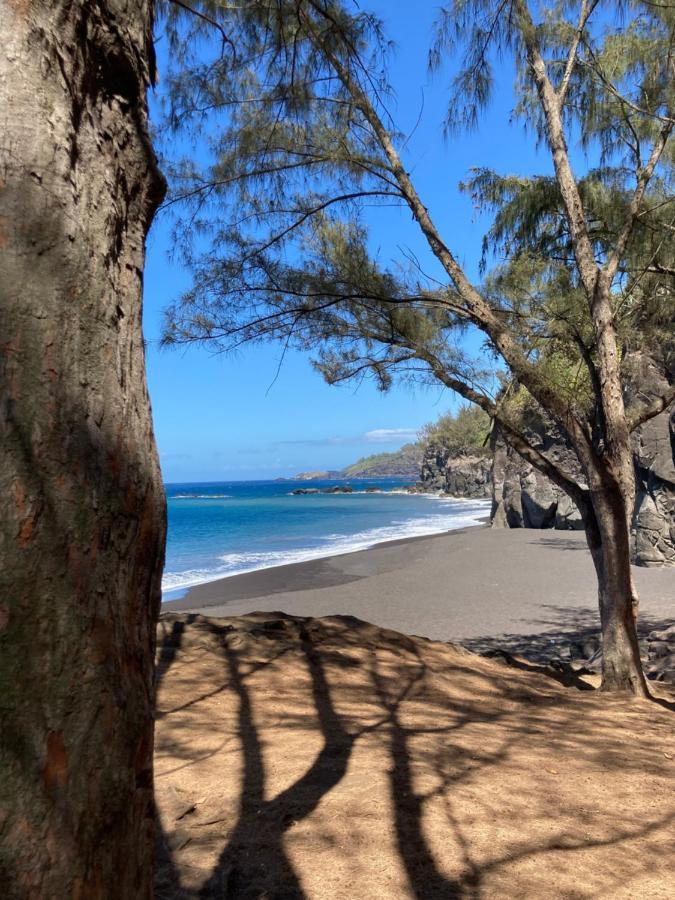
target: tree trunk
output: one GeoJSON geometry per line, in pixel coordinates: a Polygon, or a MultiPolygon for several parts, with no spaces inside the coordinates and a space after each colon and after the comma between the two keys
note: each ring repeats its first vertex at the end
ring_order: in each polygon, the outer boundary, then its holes
{"type": "Polygon", "coordinates": [[[636,624],[638,599],[635,591],[630,564],[629,508],[633,502],[625,503],[620,488],[605,484],[604,490],[592,491],[592,509],[584,516],[587,538],[597,574],[603,650],[602,691],[628,691],[638,696],[650,697],[640,658],[636,624]]]}
{"type": "Polygon", "coordinates": [[[0,261],[0,424],[3,452],[0,476],[0,879],[3,898],[149,898],[152,893],[153,812],[152,761],[153,654],[165,531],[165,508],[146,387],[141,322],[141,295],[145,236],[164,188],[146,132],[146,88],[152,76],[152,0],[0,0],[4,44],[0,53],[0,261]]]}

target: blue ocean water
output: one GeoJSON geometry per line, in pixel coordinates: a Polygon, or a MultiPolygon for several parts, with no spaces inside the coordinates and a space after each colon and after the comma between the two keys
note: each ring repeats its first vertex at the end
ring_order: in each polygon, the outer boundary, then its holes
{"type": "Polygon", "coordinates": [[[489,501],[455,499],[407,493],[402,489],[411,479],[387,478],[352,481],[352,494],[291,495],[297,487],[323,488],[335,485],[337,481],[267,481],[167,484],[169,530],[163,585],[164,600],[174,599],[191,586],[235,574],[364,549],[387,540],[437,533],[475,523],[489,511],[489,501]],[[368,493],[365,488],[379,488],[382,492],[368,493]]]}

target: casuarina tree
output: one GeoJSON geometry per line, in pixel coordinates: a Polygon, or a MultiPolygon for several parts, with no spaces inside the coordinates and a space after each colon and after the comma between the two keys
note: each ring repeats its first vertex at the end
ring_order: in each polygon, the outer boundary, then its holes
{"type": "Polygon", "coordinates": [[[635,492],[630,433],[673,401],[673,202],[672,184],[675,64],[675,11],[667,4],[586,0],[541,5],[520,0],[456,0],[441,10],[430,55],[430,67],[455,66],[446,123],[449,140],[458,128],[473,128],[491,101],[495,58],[511,60],[515,76],[515,110],[549,153],[550,170],[524,179],[484,170],[471,173],[465,187],[495,218],[484,247],[484,278],[471,280],[458,258],[454,230],[440,231],[406,164],[407,141],[390,116],[386,67],[389,48],[381,21],[348,0],[252,0],[231,6],[207,1],[184,4],[199,14],[186,19],[175,7],[168,21],[178,64],[169,83],[168,125],[199,136],[199,152],[174,170],[172,202],[183,203],[177,238],[194,272],[194,286],[167,311],[165,342],[207,341],[226,349],[247,341],[274,339],[312,351],[319,369],[331,383],[371,373],[385,389],[398,374],[438,382],[486,411],[510,445],[572,498],[580,510],[597,575],[604,654],[602,688],[647,695],[636,635],[637,600],[629,562],[629,529],[635,492]],[[372,205],[400,205],[410,212],[436,268],[431,278],[417,256],[408,254],[386,266],[373,252],[367,228],[372,205]],[[579,465],[572,471],[542,453],[527,427],[526,408],[537,410],[573,449],[579,465]],[[459,338],[469,330],[483,334],[485,352],[471,359],[459,338]],[[649,391],[640,389],[639,371],[650,368],[649,391]],[[582,143],[587,153],[570,157],[572,143],[582,143]],[[501,385],[494,389],[494,370],[501,372],[501,385]]]}
{"type": "Polygon", "coordinates": [[[153,77],[152,0],[33,0],[0,0],[4,47],[0,56],[0,261],[0,426],[2,437],[0,488],[0,891],[5,898],[151,898],[153,859],[153,656],[165,527],[164,501],[146,388],[141,320],[141,296],[145,237],[165,188],[147,135],[146,90],[153,77]]]}

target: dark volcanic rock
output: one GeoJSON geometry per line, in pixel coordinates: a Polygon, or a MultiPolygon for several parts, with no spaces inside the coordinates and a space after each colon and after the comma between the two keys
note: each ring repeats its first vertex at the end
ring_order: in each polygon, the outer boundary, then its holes
{"type": "MultiPolygon", "coordinates": [[[[473,449],[452,453],[442,446],[430,444],[425,449],[418,484],[407,489],[411,492],[442,492],[455,496],[473,498],[492,497],[492,527],[582,530],[583,525],[579,511],[568,495],[537,471],[504,442],[496,427],[493,431],[490,454],[473,449]]],[[[644,566],[675,565],[675,406],[636,429],[634,436],[634,454],[636,477],[636,499],[633,525],[632,554],[634,563],[644,566]]],[[[527,432],[529,441],[547,457],[574,475],[580,484],[584,484],[584,477],[577,459],[560,434],[550,423],[543,423],[527,432]]],[[[643,372],[640,383],[647,383],[643,372]]]]}
{"type": "Polygon", "coordinates": [[[322,489],[316,488],[297,488],[290,492],[291,494],[296,495],[319,494],[353,493],[353,488],[348,485],[336,485],[331,487],[322,489]]]}
{"type": "Polygon", "coordinates": [[[670,413],[666,411],[638,428],[634,434],[635,451],[634,455],[637,487],[634,521],[634,556],[636,564],[648,566],[675,565],[675,406],[670,413]]]}
{"type": "Polygon", "coordinates": [[[468,448],[462,451],[452,452],[446,448],[431,444],[425,449],[420,476],[420,484],[414,489],[419,492],[440,491],[456,497],[479,498],[489,498],[491,494],[491,476],[492,462],[490,453],[474,448],[468,448]]]}
{"type": "Polygon", "coordinates": [[[649,679],[675,684],[675,624],[666,629],[658,631],[652,631],[646,638],[647,651],[647,658],[644,664],[645,673],[649,679]]]}
{"type": "MultiPolygon", "coordinates": [[[[675,624],[664,630],[653,631],[647,635],[646,639],[640,641],[640,652],[645,673],[648,679],[675,684],[675,624]]],[[[600,671],[602,658],[602,642],[600,634],[590,634],[571,642],[569,646],[570,659],[573,665],[582,664],[593,671],[600,671]]]]}
{"type": "MultiPolygon", "coordinates": [[[[636,477],[636,499],[633,526],[633,562],[643,566],[675,565],[675,408],[659,415],[636,430],[634,437],[634,454],[636,477]]],[[[496,430],[493,440],[494,458],[492,476],[493,498],[492,527],[519,527],[569,529],[583,529],[581,516],[569,497],[526,462],[500,438],[496,430]]],[[[538,449],[553,461],[558,461],[583,484],[583,478],[578,462],[555,429],[551,428],[545,433],[530,432],[528,436],[538,449]]]]}
{"type": "Polygon", "coordinates": [[[600,634],[591,634],[569,643],[570,659],[592,660],[601,651],[602,641],[600,634]]]}
{"type": "MultiPolygon", "coordinates": [[[[502,440],[496,428],[493,433],[492,446],[494,455],[492,477],[492,521],[493,527],[555,528],[562,530],[577,530],[583,527],[580,515],[575,505],[564,492],[536,470],[502,440]]],[[[544,433],[530,432],[528,436],[531,442],[548,457],[576,474],[579,480],[583,482],[581,470],[574,454],[565,444],[557,431],[552,428],[544,433]]]]}

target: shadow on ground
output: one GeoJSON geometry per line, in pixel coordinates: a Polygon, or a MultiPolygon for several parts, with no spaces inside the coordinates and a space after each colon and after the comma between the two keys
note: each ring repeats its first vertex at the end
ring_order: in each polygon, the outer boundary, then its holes
{"type": "Polygon", "coordinates": [[[671,849],[675,812],[672,714],[652,704],[565,689],[546,677],[510,669],[452,646],[396,634],[345,616],[311,620],[271,613],[219,620],[193,616],[167,616],[161,624],[156,762],[156,781],[161,830],[158,842],[157,898],[361,898],[365,900],[503,897],[669,897],[675,870],[671,849]]]}
{"type": "MultiPolygon", "coordinates": [[[[462,645],[473,652],[482,653],[496,649],[501,649],[513,654],[521,655],[535,662],[544,663],[554,658],[566,658],[570,642],[577,642],[590,635],[599,634],[600,628],[598,608],[561,606],[549,604],[542,604],[542,617],[528,624],[536,624],[537,629],[534,633],[527,631],[506,634],[498,636],[489,635],[463,640],[462,645]]],[[[673,618],[667,619],[641,614],[638,621],[638,631],[640,639],[646,637],[651,631],[665,629],[673,624],[673,618]]]]}

